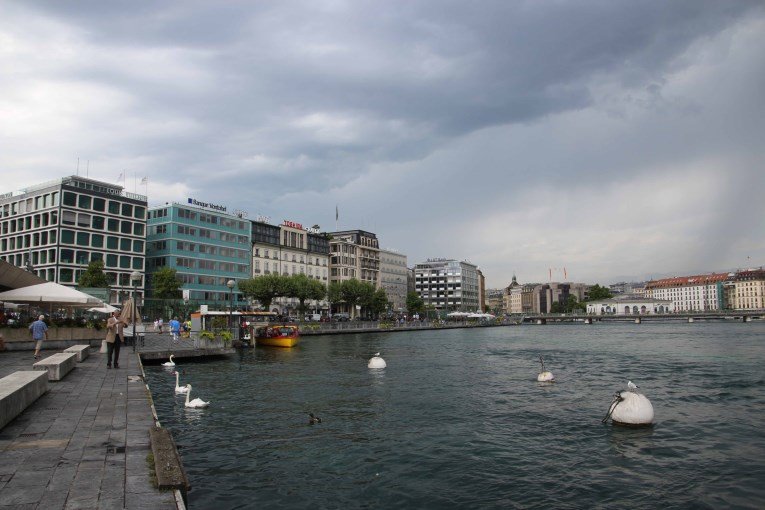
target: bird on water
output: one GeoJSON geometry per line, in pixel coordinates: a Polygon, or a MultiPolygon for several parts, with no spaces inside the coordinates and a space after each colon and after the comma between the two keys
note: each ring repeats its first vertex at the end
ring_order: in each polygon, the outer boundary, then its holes
{"type": "Polygon", "coordinates": [[[321,423],[321,418],[317,416],[316,417],[313,413],[309,413],[309,425],[312,425],[321,423]]]}

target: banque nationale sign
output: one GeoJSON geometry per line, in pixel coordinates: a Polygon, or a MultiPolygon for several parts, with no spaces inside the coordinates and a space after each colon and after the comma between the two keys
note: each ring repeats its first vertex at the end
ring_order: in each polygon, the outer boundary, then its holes
{"type": "Polygon", "coordinates": [[[200,207],[207,208],[222,212],[226,212],[228,207],[215,204],[197,201],[196,199],[192,198],[188,198],[188,203],[200,207]]]}

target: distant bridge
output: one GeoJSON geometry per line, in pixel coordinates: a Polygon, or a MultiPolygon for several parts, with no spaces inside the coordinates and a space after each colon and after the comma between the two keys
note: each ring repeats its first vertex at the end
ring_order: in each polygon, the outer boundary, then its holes
{"type": "Polygon", "coordinates": [[[705,321],[715,321],[726,320],[742,322],[748,322],[765,318],[765,310],[759,310],[735,311],[730,310],[726,311],[688,312],[659,314],[604,315],[572,314],[538,314],[524,315],[522,321],[526,323],[545,324],[549,322],[583,322],[589,324],[596,322],[629,322],[640,323],[648,321],[682,321],[686,322],[705,321]]]}

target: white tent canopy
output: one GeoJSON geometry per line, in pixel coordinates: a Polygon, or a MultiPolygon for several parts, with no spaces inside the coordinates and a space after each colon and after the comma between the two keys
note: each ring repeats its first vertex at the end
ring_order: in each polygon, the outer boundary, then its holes
{"type": "Polygon", "coordinates": [[[462,312],[456,311],[448,314],[447,313],[447,317],[467,317],[472,314],[466,312],[462,312]]]}
{"type": "Polygon", "coordinates": [[[105,304],[101,307],[99,307],[89,308],[88,311],[93,312],[103,313],[107,313],[107,314],[117,310],[119,309],[115,307],[108,304],[105,304]]]}
{"type": "Polygon", "coordinates": [[[468,315],[468,318],[489,319],[494,319],[495,317],[494,315],[486,313],[473,313],[468,315]]]}
{"type": "Polygon", "coordinates": [[[47,282],[20,288],[0,293],[0,301],[16,303],[38,303],[53,304],[69,306],[102,306],[104,303],[99,299],[72,288],[57,284],[53,282],[47,282]]]}

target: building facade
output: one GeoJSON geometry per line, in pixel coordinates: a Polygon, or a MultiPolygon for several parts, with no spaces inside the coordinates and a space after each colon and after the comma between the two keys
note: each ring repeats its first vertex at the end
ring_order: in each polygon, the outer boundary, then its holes
{"type": "Polygon", "coordinates": [[[620,316],[641,315],[650,315],[671,313],[675,311],[672,301],[669,300],[645,298],[637,295],[626,295],[620,297],[590,302],[587,304],[586,313],[590,315],[616,315],[620,316]]]}
{"type": "MultiPolygon", "coordinates": [[[[285,220],[278,226],[265,221],[251,221],[251,232],[252,277],[256,278],[263,275],[276,274],[287,276],[302,274],[319,281],[326,287],[329,281],[329,236],[304,228],[301,223],[285,220]]],[[[294,314],[299,304],[296,298],[279,297],[272,302],[271,311],[286,315],[294,314]]],[[[327,300],[306,302],[307,306],[318,313],[328,309],[327,300]]]]}
{"type": "Polygon", "coordinates": [[[711,311],[725,309],[723,286],[725,282],[731,275],[727,273],[714,273],[710,274],[668,278],[650,281],[646,283],[645,298],[668,300],[674,304],[674,309],[679,312],[690,311],[711,311]]]}
{"type": "Polygon", "coordinates": [[[505,300],[505,290],[501,289],[487,289],[485,292],[485,301],[488,312],[497,315],[506,313],[505,300]]]}
{"type": "Polygon", "coordinates": [[[737,272],[732,277],[732,288],[730,308],[738,310],[760,310],[765,309],[765,270],[760,269],[750,269],[737,272]]]}
{"type": "Polygon", "coordinates": [[[149,275],[148,297],[152,297],[151,274],[162,268],[175,269],[181,282],[184,299],[219,309],[228,309],[232,300],[236,309],[247,305],[235,285],[232,292],[226,282],[250,278],[251,243],[250,238],[250,221],[227,213],[224,206],[202,207],[194,205],[190,204],[175,203],[151,208],[149,212],[147,244],[147,271],[149,275]]]}
{"type": "Polygon", "coordinates": [[[380,287],[385,290],[386,294],[391,305],[391,310],[395,312],[404,312],[406,309],[406,299],[408,288],[408,277],[407,256],[391,250],[380,249],[379,253],[380,261],[380,287]]]}
{"type": "Polygon", "coordinates": [[[127,293],[132,292],[131,273],[136,271],[141,274],[138,282],[138,298],[142,297],[144,288],[147,201],[145,196],[126,192],[121,186],[77,176],[70,176],[17,191],[0,195],[0,259],[17,266],[26,268],[46,280],[69,286],[76,286],[80,276],[91,261],[104,261],[104,271],[110,283],[108,302],[118,305],[127,293]]]}
{"type": "Polygon", "coordinates": [[[377,289],[380,285],[380,252],[378,240],[376,234],[360,230],[351,230],[347,231],[332,232],[330,242],[330,282],[340,282],[354,278],[358,280],[372,284],[377,289]]]}
{"type": "Polygon", "coordinates": [[[430,259],[425,262],[416,264],[414,269],[415,275],[415,290],[427,306],[432,306],[441,311],[448,313],[453,311],[476,312],[480,304],[478,267],[471,263],[458,261],[451,259],[430,259]]]}

